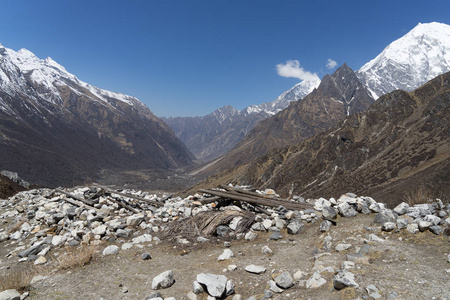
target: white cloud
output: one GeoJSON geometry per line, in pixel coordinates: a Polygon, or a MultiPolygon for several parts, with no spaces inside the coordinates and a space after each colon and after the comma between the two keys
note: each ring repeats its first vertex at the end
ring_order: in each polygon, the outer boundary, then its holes
{"type": "Polygon", "coordinates": [[[303,81],[315,81],[320,80],[320,79],[316,73],[312,73],[303,69],[300,65],[300,62],[297,60],[290,60],[283,64],[279,64],[276,66],[278,75],[282,76],[283,77],[290,77],[297,78],[303,81]]]}
{"type": "Polygon", "coordinates": [[[328,69],[333,69],[337,66],[337,62],[329,58],[327,61],[327,64],[326,65],[328,69]]]}

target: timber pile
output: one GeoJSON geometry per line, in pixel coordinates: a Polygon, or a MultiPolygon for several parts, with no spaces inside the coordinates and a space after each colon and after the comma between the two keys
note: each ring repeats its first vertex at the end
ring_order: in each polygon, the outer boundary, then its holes
{"type": "Polygon", "coordinates": [[[313,208],[313,205],[305,203],[300,203],[293,201],[291,201],[274,196],[261,194],[247,190],[239,188],[235,188],[221,185],[222,190],[203,189],[199,190],[203,193],[216,196],[212,198],[205,198],[201,200],[202,204],[208,203],[222,199],[223,200],[232,200],[237,201],[244,202],[253,206],[262,212],[265,210],[259,206],[266,206],[274,208],[281,206],[289,210],[303,210],[313,208]]]}

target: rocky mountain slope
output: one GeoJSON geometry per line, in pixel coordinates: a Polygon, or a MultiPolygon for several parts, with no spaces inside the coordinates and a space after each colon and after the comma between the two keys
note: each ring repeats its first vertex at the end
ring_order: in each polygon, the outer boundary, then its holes
{"type": "Polygon", "coordinates": [[[433,23],[419,24],[408,33],[385,48],[382,53],[362,67],[357,73],[358,77],[369,89],[375,99],[387,93],[397,89],[409,91],[413,90],[430,80],[443,73],[450,71],[450,25],[434,22],[433,23]]]}
{"type": "Polygon", "coordinates": [[[19,172],[25,180],[35,183],[47,185],[73,185],[95,177],[104,170],[119,170],[141,168],[178,168],[191,164],[194,157],[168,126],[158,118],[142,103],[133,97],[100,89],[81,81],[50,58],[43,60],[38,58],[28,50],[22,49],[17,52],[0,45],[0,158],[0,168],[19,172]]]}
{"type": "Polygon", "coordinates": [[[288,107],[289,103],[301,99],[308,94],[319,85],[320,80],[316,81],[302,81],[289,90],[280,95],[277,99],[271,102],[250,106],[241,111],[237,110],[231,106],[227,106],[220,108],[208,115],[200,117],[188,117],[162,118],[174,130],[176,134],[186,145],[197,158],[204,161],[212,160],[226,153],[242,140],[245,135],[259,122],[271,116],[288,107]]]}
{"type": "Polygon", "coordinates": [[[272,149],[295,144],[305,139],[334,126],[348,115],[366,110],[374,101],[365,88],[359,81],[352,69],[345,64],[330,75],[324,76],[318,88],[299,101],[291,103],[289,107],[275,115],[261,122],[232,150],[213,164],[203,169],[201,174],[210,174],[243,164],[248,163],[257,157],[272,149]]]}
{"type": "Polygon", "coordinates": [[[275,150],[247,165],[225,173],[211,181],[210,185],[231,181],[254,185],[259,188],[273,187],[285,194],[296,193],[306,197],[334,195],[350,190],[357,192],[364,190],[366,194],[387,202],[397,201],[405,196],[405,192],[422,187],[438,197],[448,197],[450,184],[450,72],[436,78],[412,92],[398,90],[381,97],[365,112],[352,115],[340,122],[338,126],[304,141],[296,145],[275,150]]]}
{"type": "MultiPolygon", "coordinates": [[[[359,79],[370,91],[372,97],[376,99],[386,93],[399,89],[410,91],[416,88],[440,74],[450,71],[450,25],[434,22],[418,25],[403,37],[395,41],[385,48],[383,52],[356,72],[359,79]]],[[[187,118],[174,118],[164,119],[174,130],[177,135],[198,158],[206,161],[221,156],[229,151],[259,122],[288,107],[289,103],[301,99],[319,85],[320,81],[314,82],[303,81],[281,95],[273,102],[252,106],[242,111],[238,111],[231,108],[222,108],[205,117],[187,118]]]]}

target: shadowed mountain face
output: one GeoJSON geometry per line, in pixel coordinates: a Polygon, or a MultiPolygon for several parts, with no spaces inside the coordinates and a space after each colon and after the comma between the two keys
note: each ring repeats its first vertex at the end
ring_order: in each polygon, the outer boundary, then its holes
{"type": "Polygon", "coordinates": [[[355,73],[345,64],[332,74],[324,76],[318,88],[301,100],[291,103],[289,107],[275,115],[261,122],[232,150],[215,163],[204,169],[201,173],[207,175],[233,167],[248,163],[272,149],[295,144],[305,139],[334,126],[348,115],[367,109],[374,101],[364,87],[358,80],[355,73]]]}
{"type": "MultiPolygon", "coordinates": [[[[450,191],[450,73],[445,73],[412,92],[395,91],[382,97],[365,112],[349,116],[336,127],[296,145],[272,151],[239,169],[222,174],[222,179],[252,185],[259,188],[270,187],[285,195],[293,193],[308,197],[333,197],[349,191],[372,196],[388,203],[397,203],[403,200],[404,192],[413,190],[420,186],[425,186],[435,194],[447,197],[450,191]]],[[[221,177],[214,180],[220,181],[221,177]]]]}
{"type": "Polygon", "coordinates": [[[82,183],[86,180],[94,179],[103,171],[109,170],[113,171],[152,168],[156,173],[159,169],[178,168],[191,164],[194,157],[167,125],[151,113],[149,109],[136,98],[95,88],[79,80],[51,59],[41,60],[26,50],[14,51],[0,46],[0,123],[0,169],[14,170],[29,182],[46,185],[72,185],[82,183]]]}

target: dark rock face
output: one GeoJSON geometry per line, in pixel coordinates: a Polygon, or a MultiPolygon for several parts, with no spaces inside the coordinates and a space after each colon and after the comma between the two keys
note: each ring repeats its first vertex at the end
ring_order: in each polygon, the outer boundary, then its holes
{"type": "Polygon", "coordinates": [[[258,158],[252,163],[241,169],[241,175],[235,175],[235,180],[247,184],[252,184],[261,188],[270,187],[287,194],[291,192],[307,197],[329,197],[342,194],[349,190],[359,193],[363,191],[373,197],[381,201],[393,204],[400,203],[404,192],[422,185],[441,195],[448,195],[450,191],[450,72],[436,78],[413,92],[395,91],[382,97],[365,112],[349,116],[336,127],[293,146],[271,151],[266,155],[258,158]]]}
{"type": "Polygon", "coordinates": [[[154,115],[147,107],[135,98],[94,88],[81,82],[56,63],[37,59],[31,52],[21,51],[17,52],[7,49],[6,55],[0,57],[0,109],[0,168],[18,172],[26,181],[44,185],[73,185],[94,179],[104,170],[158,169],[177,168],[192,164],[194,157],[168,126],[154,115]],[[29,66],[23,67],[13,57],[21,55],[39,66],[38,70],[28,70],[29,66]],[[33,77],[36,72],[41,77],[33,77]],[[46,77],[48,72],[54,75],[46,77]]]}
{"type": "Polygon", "coordinates": [[[252,131],[232,150],[220,159],[221,160],[210,167],[205,169],[204,173],[209,174],[247,163],[275,148],[296,144],[304,139],[326,130],[334,126],[348,115],[367,109],[374,101],[365,88],[358,80],[355,74],[345,63],[334,74],[325,76],[318,87],[301,100],[291,103],[289,107],[273,116],[258,123],[252,131]]]}

